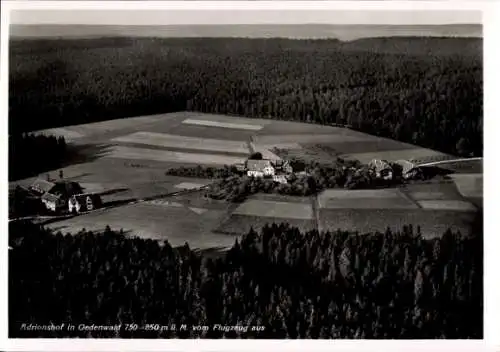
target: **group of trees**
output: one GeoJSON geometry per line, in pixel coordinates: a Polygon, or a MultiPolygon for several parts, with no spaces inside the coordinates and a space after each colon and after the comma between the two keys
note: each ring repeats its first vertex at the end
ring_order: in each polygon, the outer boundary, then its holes
{"type": "Polygon", "coordinates": [[[8,139],[9,159],[9,180],[14,180],[35,175],[45,171],[54,169],[59,167],[69,158],[70,151],[63,136],[43,135],[38,135],[26,133],[10,135],[8,139]]]}
{"type": "Polygon", "coordinates": [[[25,41],[13,44],[10,55],[10,97],[9,107],[11,132],[88,122],[104,119],[186,110],[318,123],[348,125],[363,131],[451,153],[482,156],[483,103],[482,40],[472,38],[374,38],[352,43],[343,43],[336,40],[307,40],[220,38],[149,38],[123,39],[109,38],[84,41],[86,45],[76,45],[75,40],[59,41],[53,46],[48,42],[25,41]]]}
{"type": "MultiPolygon", "coordinates": [[[[230,175],[209,186],[205,194],[210,198],[226,200],[236,202],[242,201],[248,196],[260,192],[296,196],[307,196],[315,194],[329,188],[368,189],[386,187],[403,182],[401,176],[396,173],[392,180],[384,180],[377,178],[373,170],[364,164],[354,167],[352,162],[346,162],[340,158],[329,164],[314,162],[306,162],[302,160],[292,160],[291,165],[302,167],[306,170],[306,174],[294,173],[287,176],[287,184],[276,183],[272,178],[261,178],[242,175],[235,170],[228,167],[220,170],[228,170],[230,175]]],[[[192,168],[187,172],[175,175],[202,177],[207,172],[193,170],[203,170],[202,167],[192,168]]]]}
{"type": "Polygon", "coordinates": [[[204,178],[215,179],[226,178],[241,173],[233,166],[226,165],[223,167],[214,167],[198,165],[194,167],[180,166],[182,167],[172,168],[168,169],[165,173],[167,175],[174,176],[189,177],[204,178]]]}
{"type": "Polygon", "coordinates": [[[215,259],[196,254],[186,246],[174,249],[168,243],[127,237],[108,228],[101,234],[83,230],[75,235],[56,233],[30,223],[11,223],[9,242],[9,337],[78,337],[194,338],[249,338],[482,338],[482,240],[479,234],[465,237],[448,231],[440,238],[428,239],[410,226],[397,233],[390,232],[361,235],[346,232],[322,233],[315,231],[303,233],[284,224],[267,225],[258,233],[252,230],[223,255],[215,259]],[[20,328],[22,323],[46,325],[63,323],[104,325],[123,324],[119,331],[32,331],[20,328]],[[259,331],[239,331],[221,332],[213,329],[214,324],[265,327],[259,331]],[[166,326],[187,324],[188,330],[144,329],[147,324],[166,326]],[[206,331],[192,331],[191,325],[204,325],[210,328],[206,331]],[[142,328],[128,332],[124,324],[136,324],[142,328]]]}

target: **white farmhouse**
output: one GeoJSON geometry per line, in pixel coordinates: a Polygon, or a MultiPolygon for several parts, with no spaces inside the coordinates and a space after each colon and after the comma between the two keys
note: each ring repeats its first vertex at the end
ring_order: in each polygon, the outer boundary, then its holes
{"type": "Polygon", "coordinates": [[[247,170],[247,174],[248,176],[259,177],[266,177],[274,176],[275,174],[275,169],[272,165],[270,161],[271,160],[247,160],[246,165],[247,170]]]}

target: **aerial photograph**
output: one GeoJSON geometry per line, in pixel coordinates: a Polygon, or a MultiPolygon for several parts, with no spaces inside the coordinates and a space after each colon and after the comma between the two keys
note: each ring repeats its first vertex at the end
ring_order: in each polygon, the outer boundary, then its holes
{"type": "Polygon", "coordinates": [[[8,61],[8,211],[8,337],[15,338],[227,339],[483,339],[483,31],[480,11],[379,11],[278,11],[128,10],[37,10],[14,10],[10,14],[8,61]]]}

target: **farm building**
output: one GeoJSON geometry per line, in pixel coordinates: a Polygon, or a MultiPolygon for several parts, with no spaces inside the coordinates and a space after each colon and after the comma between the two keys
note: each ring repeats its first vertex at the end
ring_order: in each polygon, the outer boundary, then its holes
{"type": "Polygon", "coordinates": [[[411,162],[406,160],[399,160],[394,163],[398,165],[402,168],[402,176],[404,179],[408,179],[413,178],[420,174],[421,172],[420,168],[418,166],[411,162]]]}
{"type": "Polygon", "coordinates": [[[270,160],[262,159],[264,160],[247,160],[246,164],[247,174],[249,176],[257,177],[274,176],[275,172],[275,168],[271,164],[270,160]]]}
{"type": "Polygon", "coordinates": [[[287,160],[275,160],[273,163],[273,164],[277,171],[281,171],[287,173],[291,173],[293,172],[293,168],[291,166],[289,161],[287,160]]]}
{"type": "Polygon", "coordinates": [[[369,164],[368,166],[375,171],[376,177],[381,178],[385,180],[391,180],[393,176],[393,170],[392,168],[387,161],[378,159],[373,159],[369,164]]]}
{"type": "Polygon", "coordinates": [[[69,182],[61,181],[53,182],[37,179],[28,189],[42,198],[40,198],[46,208],[54,212],[64,208],[72,195],[82,193],[83,191],[81,186],[76,182],[69,182]]]}
{"type": "Polygon", "coordinates": [[[29,190],[36,194],[41,195],[42,195],[50,191],[55,185],[55,183],[48,181],[40,179],[36,179],[29,187],[29,190]]]}
{"type": "Polygon", "coordinates": [[[100,208],[102,205],[102,201],[99,195],[95,194],[78,194],[71,197],[68,202],[68,208],[69,212],[80,212],[89,211],[100,208]]]}
{"type": "Polygon", "coordinates": [[[286,176],[282,174],[278,175],[273,175],[273,181],[276,182],[284,184],[288,183],[286,176]]]}
{"type": "Polygon", "coordinates": [[[42,202],[48,210],[50,210],[54,212],[62,210],[65,207],[66,203],[65,199],[59,195],[57,195],[49,193],[46,193],[42,195],[41,200],[42,202]]]}

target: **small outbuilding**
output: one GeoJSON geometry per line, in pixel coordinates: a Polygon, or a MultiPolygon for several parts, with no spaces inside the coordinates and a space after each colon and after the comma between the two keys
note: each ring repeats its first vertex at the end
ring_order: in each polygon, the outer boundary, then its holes
{"type": "Polygon", "coordinates": [[[283,184],[287,184],[288,182],[288,181],[285,175],[279,174],[281,175],[274,175],[273,177],[273,181],[279,183],[283,184]]]}
{"type": "Polygon", "coordinates": [[[381,178],[385,180],[391,180],[393,177],[393,170],[389,163],[387,161],[378,159],[373,159],[368,165],[370,169],[374,170],[375,174],[377,178],[381,178]]]}
{"type": "Polygon", "coordinates": [[[402,170],[402,177],[405,179],[409,179],[417,177],[420,175],[422,170],[414,163],[406,160],[399,160],[394,163],[400,166],[402,170]]]}
{"type": "Polygon", "coordinates": [[[51,193],[46,193],[41,196],[41,200],[47,209],[53,212],[57,212],[64,209],[66,204],[66,200],[62,197],[60,195],[56,195],[51,193]]]}
{"type": "Polygon", "coordinates": [[[69,199],[68,204],[68,209],[70,213],[76,212],[78,213],[80,212],[91,211],[102,207],[102,201],[99,195],[92,193],[86,194],[80,194],[74,195],[69,199]]]}

